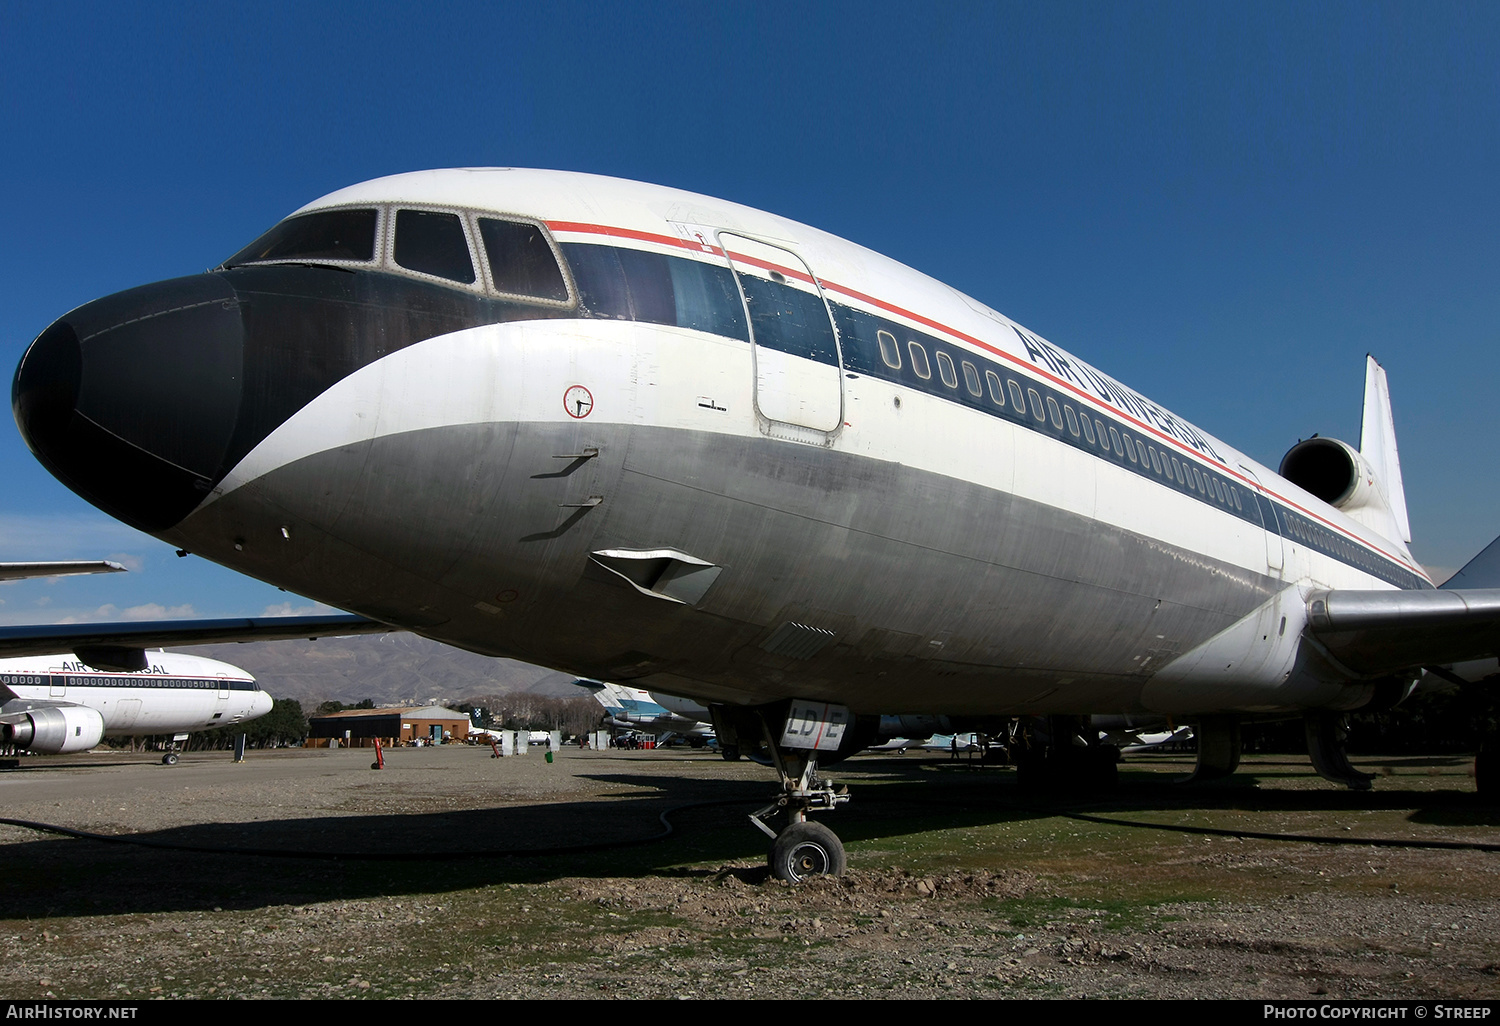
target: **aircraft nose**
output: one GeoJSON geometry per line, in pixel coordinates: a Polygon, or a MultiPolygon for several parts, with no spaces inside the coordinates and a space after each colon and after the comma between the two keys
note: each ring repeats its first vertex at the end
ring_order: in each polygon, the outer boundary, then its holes
{"type": "Polygon", "coordinates": [[[226,470],[223,466],[240,410],[244,331],[239,302],[232,288],[220,276],[208,274],[135,288],[79,307],[48,327],[27,350],[13,380],[13,413],[26,443],[49,470],[94,505],[144,531],[161,531],[175,524],[191,511],[226,470]]]}
{"type": "Polygon", "coordinates": [[[269,694],[263,691],[256,691],[253,696],[251,707],[246,719],[253,719],[268,714],[273,708],[273,699],[269,694]]]}

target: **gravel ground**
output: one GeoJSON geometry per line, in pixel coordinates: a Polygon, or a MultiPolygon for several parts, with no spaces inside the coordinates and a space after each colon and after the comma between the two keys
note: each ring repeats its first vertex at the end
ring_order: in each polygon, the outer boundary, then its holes
{"type": "Polygon", "coordinates": [[[1384,760],[1374,795],[1346,793],[1313,777],[1302,759],[1251,758],[1233,787],[1194,791],[1167,783],[1187,762],[1160,758],[1128,765],[1118,796],[1084,805],[1024,799],[1008,769],[958,766],[941,757],[858,757],[833,774],[853,787],[854,802],[825,820],[849,842],[850,875],[791,888],[765,878],[764,844],[742,818],[772,792],[767,770],[691,752],[565,753],[493,761],[484,749],[396,750],[377,774],[366,751],[253,752],[242,766],[216,754],[190,754],[176,768],[120,752],[24,761],[0,778],[6,816],[220,852],[169,851],[66,838],[0,825],[0,979],[9,997],[747,997],[1484,998],[1500,997],[1500,856],[1491,851],[1417,847],[1436,840],[1500,845],[1500,814],[1477,803],[1464,760],[1384,760]],[[657,815],[669,808],[677,833],[660,842],[588,853],[454,858],[455,854],[632,841],[661,831],[657,815]],[[428,855],[383,862],[236,855],[245,849],[428,855]],[[1180,832],[1190,827],[1332,837],[1323,844],[1180,832]]]}

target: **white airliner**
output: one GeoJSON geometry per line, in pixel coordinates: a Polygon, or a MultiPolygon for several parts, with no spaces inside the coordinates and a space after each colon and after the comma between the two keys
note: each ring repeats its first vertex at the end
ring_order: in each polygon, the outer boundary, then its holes
{"type": "MultiPolygon", "coordinates": [[[[0,660],[0,743],[44,754],[72,753],[95,747],[103,737],[161,733],[176,734],[247,721],[271,711],[272,701],[245,671],[225,663],[195,656],[156,653],[140,672],[112,672],[56,656],[0,660]]],[[[0,580],[120,572],[127,568],[113,561],[0,562],[0,580]]],[[[173,765],[179,758],[171,748],[162,761],[173,765]]]]}
{"type": "Polygon", "coordinates": [[[1406,547],[1410,536],[1385,372],[1369,360],[1360,446],[1316,437],[1292,447],[1277,473],[988,306],[875,252],[773,214],[678,190],[577,173],[464,168],[399,175],[351,186],[306,205],[213,271],[127,291],[71,310],[39,335],[17,368],[12,405],[28,445],[53,474],[103,510],[170,543],[290,590],[458,646],[696,699],[709,707],[721,742],[765,750],[778,767],[791,822],[773,844],[772,868],[787,878],[844,867],[838,838],[805,815],[846,800],[816,769],[874,736],[880,712],[947,715],[956,730],[1000,735],[1007,716],[1050,717],[1028,752],[1029,776],[1108,780],[1115,756],[1081,718],[1101,713],[1194,726],[1201,778],[1234,771],[1243,718],[1305,716],[1313,765],[1328,779],[1369,787],[1343,754],[1342,714],[1398,702],[1423,672],[1500,653],[1500,549],[1481,554],[1453,588],[1438,591],[1406,547]]]}
{"type": "Polygon", "coordinates": [[[713,726],[705,720],[709,714],[707,709],[690,700],[655,694],[642,689],[598,681],[578,680],[574,683],[591,691],[595,699],[606,711],[611,726],[660,733],[667,732],[700,739],[713,734],[713,726]]]}
{"type": "MultiPolygon", "coordinates": [[[[184,733],[245,722],[270,712],[273,701],[244,670],[222,662],[193,655],[152,652],[146,669],[134,672],[103,672],[70,657],[45,656],[0,660],[0,742],[45,755],[90,750],[106,736],[184,733]]],[[[163,759],[170,764],[177,761],[174,751],[163,759]]]]}

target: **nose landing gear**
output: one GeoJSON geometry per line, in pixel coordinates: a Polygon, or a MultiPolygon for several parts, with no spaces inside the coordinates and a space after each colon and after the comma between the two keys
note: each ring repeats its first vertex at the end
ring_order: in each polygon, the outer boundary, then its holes
{"type": "MultiPolygon", "coordinates": [[[[809,812],[835,809],[850,800],[848,789],[818,776],[818,746],[838,756],[851,718],[843,707],[793,702],[790,710],[779,717],[768,716],[765,710],[754,710],[769,759],[779,775],[782,791],[773,802],[748,816],[752,824],[773,841],[768,864],[774,878],[792,883],[817,875],[842,876],[847,869],[847,857],[842,843],[830,828],[808,819],[809,812]],[[781,810],[786,810],[788,823],[778,833],[766,821],[781,810]],[[784,726],[779,735],[770,727],[773,719],[784,726]]],[[[743,745],[746,733],[738,732],[737,742],[743,745]]]]}
{"type": "Polygon", "coordinates": [[[750,822],[773,841],[769,862],[772,875],[791,884],[813,875],[843,875],[848,865],[843,844],[832,830],[807,818],[809,812],[833,809],[850,800],[847,787],[839,787],[818,777],[816,753],[782,749],[773,743],[769,749],[784,790],[772,803],[750,815],[750,822]],[[789,822],[778,834],[765,820],[782,809],[786,809],[789,822]]]}

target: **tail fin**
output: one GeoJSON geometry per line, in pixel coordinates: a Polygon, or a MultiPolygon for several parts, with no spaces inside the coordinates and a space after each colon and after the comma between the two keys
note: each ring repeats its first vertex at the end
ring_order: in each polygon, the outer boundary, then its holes
{"type": "Polygon", "coordinates": [[[1366,377],[1360,445],[1360,454],[1375,471],[1375,483],[1394,519],[1402,541],[1410,543],[1411,534],[1397,447],[1388,385],[1385,371],[1372,356],[1367,355],[1366,377]]]}

